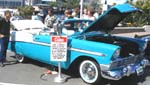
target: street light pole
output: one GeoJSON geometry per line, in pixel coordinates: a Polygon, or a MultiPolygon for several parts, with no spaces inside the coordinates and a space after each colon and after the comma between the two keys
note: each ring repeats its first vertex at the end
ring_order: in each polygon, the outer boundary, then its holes
{"type": "Polygon", "coordinates": [[[29,0],[29,6],[31,6],[31,1],[33,0],[29,0]]]}
{"type": "Polygon", "coordinates": [[[82,17],[83,9],[83,0],[80,0],[80,19],[82,17]]]}

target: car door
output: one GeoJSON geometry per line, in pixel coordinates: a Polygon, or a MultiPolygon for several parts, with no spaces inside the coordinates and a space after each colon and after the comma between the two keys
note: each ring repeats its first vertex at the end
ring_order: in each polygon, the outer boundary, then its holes
{"type": "Polygon", "coordinates": [[[34,47],[34,49],[31,56],[37,60],[45,63],[51,64],[50,59],[50,36],[47,36],[43,35],[45,36],[41,35],[36,35],[33,37],[34,45],[31,46],[32,50],[34,47]]]}

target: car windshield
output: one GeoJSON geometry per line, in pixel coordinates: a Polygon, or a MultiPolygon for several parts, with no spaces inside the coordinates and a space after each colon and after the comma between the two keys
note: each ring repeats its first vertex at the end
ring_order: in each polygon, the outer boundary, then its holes
{"type": "Polygon", "coordinates": [[[93,21],[87,20],[68,20],[63,23],[62,33],[69,35],[72,35],[77,32],[81,32],[89,26],[93,21]]]}

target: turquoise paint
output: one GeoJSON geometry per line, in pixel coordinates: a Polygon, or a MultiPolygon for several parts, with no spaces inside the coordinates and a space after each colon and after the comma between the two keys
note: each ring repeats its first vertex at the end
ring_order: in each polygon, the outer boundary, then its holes
{"type": "MultiPolygon", "coordinates": [[[[89,51],[98,52],[105,54],[105,56],[99,56],[91,54],[89,54],[77,51],[68,50],[67,57],[67,62],[62,62],[62,67],[66,69],[69,67],[72,62],[74,62],[74,60],[81,56],[83,56],[90,57],[94,59],[100,64],[109,64],[111,60],[111,58],[115,50],[119,48],[118,46],[110,45],[112,44],[98,43],[90,41],[81,40],[79,39],[75,39],[69,38],[68,41],[69,41],[68,44],[69,48],[74,48],[76,49],[89,51]],[[91,45],[88,44],[90,43],[91,45]],[[108,47],[110,48],[107,48],[108,47]]],[[[35,42],[40,42],[39,44],[31,43],[27,42],[15,42],[15,47],[16,53],[17,53],[21,54],[20,53],[25,56],[31,58],[35,60],[39,60],[38,61],[50,64],[57,66],[57,62],[54,62],[50,60],[50,36],[38,36],[40,35],[34,37],[34,39],[35,42]],[[41,43],[45,43],[48,45],[44,45],[40,44],[41,43]]],[[[10,47],[11,43],[10,45],[9,43],[9,49],[10,47]]]]}

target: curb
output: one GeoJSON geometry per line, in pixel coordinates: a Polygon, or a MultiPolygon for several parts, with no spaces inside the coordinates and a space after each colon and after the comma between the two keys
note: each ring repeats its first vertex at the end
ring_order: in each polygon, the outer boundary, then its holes
{"type": "Polygon", "coordinates": [[[146,25],[142,27],[144,28],[146,32],[150,32],[150,25],[146,25]]]}
{"type": "Polygon", "coordinates": [[[142,27],[115,27],[115,29],[110,33],[113,34],[126,33],[139,32],[145,32],[145,29],[142,27]]]}

